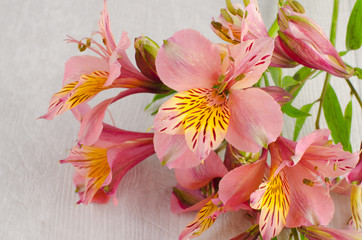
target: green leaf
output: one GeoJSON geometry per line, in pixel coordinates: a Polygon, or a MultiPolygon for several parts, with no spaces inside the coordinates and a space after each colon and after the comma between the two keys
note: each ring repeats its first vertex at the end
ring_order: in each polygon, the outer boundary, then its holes
{"type": "Polygon", "coordinates": [[[275,85],[275,86],[279,86],[279,87],[281,86],[282,70],[281,68],[270,67],[268,68],[275,85]]]}
{"type": "Polygon", "coordinates": [[[282,88],[286,88],[292,86],[294,86],[299,83],[291,76],[285,76],[284,78],[283,76],[282,83],[282,88]]]}
{"type": "MultiPolygon", "coordinates": [[[[293,140],[296,141],[304,124],[306,120],[306,117],[301,117],[296,119],[295,127],[293,136],[293,140]]],[[[312,102],[314,103],[307,104],[301,107],[303,108],[299,109],[304,112],[309,113],[309,112],[311,108],[314,104],[316,102],[312,102]]]]}
{"type": "Polygon", "coordinates": [[[312,69],[307,67],[303,67],[299,69],[293,76],[293,77],[296,81],[300,81],[305,79],[312,71],[312,69]]]}
{"type": "Polygon", "coordinates": [[[362,69],[360,68],[356,68],[358,67],[354,68],[355,72],[354,71],[354,75],[358,77],[358,79],[362,79],[362,69]]]}
{"type": "Polygon", "coordinates": [[[348,23],[347,27],[346,40],[346,46],[347,50],[355,50],[360,48],[362,44],[362,0],[357,0],[352,10],[348,23]]]}
{"type": "Polygon", "coordinates": [[[352,149],[350,141],[351,126],[352,122],[352,99],[348,104],[345,109],[344,116],[344,118],[347,134],[349,146],[348,147],[348,151],[352,152],[352,149]]]}
{"type": "MultiPolygon", "coordinates": [[[[349,142],[348,127],[344,118],[341,107],[335,92],[329,83],[326,90],[325,98],[323,104],[323,110],[324,114],[328,127],[331,131],[332,137],[335,143],[341,143],[345,151],[348,151],[349,147],[349,142]]],[[[350,109],[347,105],[346,118],[347,119],[350,112],[350,109]]]]}
{"type": "Polygon", "coordinates": [[[166,97],[170,95],[175,93],[175,91],[173,90],[168,93],[164,94],[155,94],[155,95],[152,101],[146,106],[144,110],[146,110],[150,108],[156,101],[166,97]]]}
{"type": "Polygon", "coordinates": [[[289,116],[293,118],[298,118],[312,116],[309,113],[302,111],[294,107],[289,103],[287,103],[281,107],[282,112],[289,116]]]}
{"type": "Polygon", "coordinates": [[[311,73],[312,71],[313,70],[307,67],[302,67],[293,75],[293,79],[297,81],[298,83],[298,84],[291,86],[290,86],[285,89],[289,92],[294,88],[296,88],[296,90],[293,90],[292,94],[293,98],[292,101],[294,100],[304,85],[305,83],[306,82],[302,80],[305,80],[311,73]]]}
{"type": "Polygon", "coordinates": [[[341,56],[341,57],[347,54],[349,52],[347,51],[340,51],[342,52],[338,52],[339,56],[341,56]]]}

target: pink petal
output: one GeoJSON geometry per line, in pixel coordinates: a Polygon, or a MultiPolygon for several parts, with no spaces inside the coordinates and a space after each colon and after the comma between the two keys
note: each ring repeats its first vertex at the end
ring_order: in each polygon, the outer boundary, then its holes
{"type": "Polygon", "coordinates": [[[247,25],[248,29],[247,35],[243,36],[242,34],[241,39],[244,41],[252,39],[256,39],[264,37],[269,37],[268,31],[267,30],[265,26],[261,15],[259,11],[258,10],[258,5],[256,1],[252,1],[246,6],[245,11],[247,11],[247,15],[243,22],[247,25]]]}
{"type": "Polygon", "coordinates": [[[231,171],[224,176],[220,182],[219,187],[219,195],[220,199],[224,204],[225,208],[234,210],[235,211],[241,209],[245,201],[249,199],[251,194],[258,188],[263,178],[265,169],[267,167],[266,162],[267,152],[265,151],[261,159],[251,164],[244,165],[236,168],[231,171]]]}
{"type": "Polygon", "coordinates": [[[231,88],[234,89],[242,89],[254,85],[260,78],[262,74],[268,67],[270,63],[272,54],[274,47],[274,39],[267,37],[257,39],[245,41],[233,46],[229,46],[229,54],[233,61],[233,66],[229,75],[232,74],[234,80],[237,76],[242,76],[241,79],[233,82],[231,88]]]}
{"type": "Polygon", "coordinates": [[[109,52],[112,52],[116,47],[114,40],[113,34],[112,34],[110,25],[109,16],[107,9],[107,4],[106,0],[104,0],[104,7],[99,20],[98,25],[100,30],[103,37],[106,41],[106,45],[109,52]]]}
{"type": "Polygon", "coordinates": [[[175,174],[177,182],[184,188],[193,189],[197,189],[202,187],[209,183],[213,179],[219,177],[223,177],[227,172],[227,170],[219,156],[215,152],[211,151],[209,156],[204,163],[192,168],[184,169],[175,169],[175,174]]]}
{"type": "Polygon", "coordinates": [[[198,156],[197,156],[191,151],[186,142],[184,135],[172,135],[161,133],[156,130],[154,137],[154,145],[156,153],[161,162],[162,165],[166,165],[170,168],[189,168],[197,166],[201,162],[198,156]]]}
{"type": "Polygon", "coordinates": [[[80,79],[81,75],[86,74],[86,75],[90,74],[95,71],[109,71],[109,66],[107,62],[102,59],[101,58],[92,56],[85,55],[83,56],[75,56],[70,58],[65,64],[65,69],[63,82],[63,86],[64,86],[72,82],[77,81],[80,79]]]}
{"type": "Polygon", "coordinates": [[[97,105],[85,115],[81,123],[80,129],[78,134],[79,144],[91,145],[97,140],[102,131],[103,127],[102,123],[107,109],[109,105],[122,98],[130,95],[138,93],[145,92],[145,89],[141,88],[133,88],[121,92],[116,96],[112,98],[107,99],[103,101],[97,105]]]}
{"type": "Polygon", "coordinates": [[[320,129],[322,130],[317,130],[306,136],[301,139],[298,142],[295,149],[295,154],[292,158],[294,165],[298,163],[302,157],[304,153],[309,146],[313,144],[318,145],[324,145],[328,140],[328,138],[330,134],[330,130],[328,129],[320,129]]]}
{"type": "Polygon", "coordinates": [[[286,227],[294,227],[318,225],[327,225],[333,217],[334,211],[334,204],[327,189],[322,185],[317,182],[313,184],[305,184],[304,182],[308,181],[312,182],[316,181],[316,177],[300,163],[291,168],[287,167],[284,170],[287,176],[290,186],[290,203],[291,201],[289,212],[286,221],[286,227]]]}
{"type": "Polygon", "coordinates": [[[262,90],[266,92],[273,97],[275,101],[279,103],[281,105],[283,105],[289,102],[293,98],[292,95],[282,88],[275,86],[268,86],[270,87],[265,87],[261,88],[262,90]]]}
{"type": "Polygon", "coordinates": [[[322,176],[323,178],[328,177],[337,177],[345,174],[352,170],[355,166],[358,160],[358,152],[354,153],[351,153],[343,150],[343,147],[339,144],[335,145],[325,146],[316,146],[312,145],[306,150],[302,158],[303,164],[309,163],[312,166],[308,167],[317,174],[322,176]]]}
{"type": "Polygon", "coordinates": [[[116,79],[120,77],[123,78],[134,78],[149,81],[146,77],[141,74],[139,70],[135,68],[135,67],[131,62],[128,57],[126,51],[129,47],[131,43],[130,40],[127,35],[127,32],[122,32],[121,40],[120,41],[110,57],[109,63],[110,69],[110,74],[105,85],[106,86],[107,86],[111,85],[114,81],[116,79]]]}
{"type": "Polygon", "coordinates": [[[157,72],[162,82],[171,88],[177,91],[183,91],[195,88],[212,88],[217,82],[217,80],[221,73],[221,63],[220,54],[215,44],[214,44],[195,30],[187,29],[176,32],[173,37],[169,38],[159,50],[156,59],[156,66],[157,72]]]}
{"type": "Polygon", "coordinates": [[[87,113],[91,110],[91,108],[87,103],[84,103],[80,104],[74,108],[71,109],[72,112],[75,118],[76,118],[80,123],[86,114],[87,113]]]}
{"type": "Polygon", "coordinates": [[[116,192],[118,186],[120,182],[126,173],[135,166],[142,161],[156,152],[154,152],[153,139],[151,138],[146,138],[144,139],[139,139],[132,141],[125,142],[119,145],[108,150],[107,155],[108,162],[111,168],[112,177],[110,182],[107,186],[102,188],[106,191],[107,195],[114,196],[116,192]]]}
{"type": "Polygon", "coordinates": [[[170,206],[172,213],[181,213],[199,210],[208,202],[215,196],[213,194],[212,196],[205,198],[205,197],[201,192],[199,189],[190,190],[182,187],[183,186],[177,185],[172,193],[171,198],[171,206],[170,206]]]}
{"type": "Polygon", "coordinates": [[[279,104],[268,94],[261,90],[256,88],[249,88],[251,89],[239,90],[234,90],[230,93],[228,105],[231,113],[229,125],[229,128],[226,135],[226,140],[239,150],[249,152],[258,152],[262,146],[267,147],[268,144],[276,140],[282,130],[283,122],[283,113],[281,112],[279,104]]]}
{"type": "MultiPolygon", "coordinates": [[[[359,185],[362,183],[362,152],[360,152],[359,159],[359,161],[354,169],[348,174],[347,179],[351,184],[353,182],[356,181],[358,186],[359,185]]],[[[361,143],[361,147],[362,149],[362,145],[361,143]]]]}

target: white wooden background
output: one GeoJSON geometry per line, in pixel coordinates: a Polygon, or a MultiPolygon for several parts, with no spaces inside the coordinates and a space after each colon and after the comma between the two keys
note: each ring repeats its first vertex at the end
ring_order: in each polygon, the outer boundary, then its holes
{"type": "MultiPolygon", "coordinates": [[[[174,216],[169,209],[169,201],[172,188],[175,183],[173,172],[161,166],[154,155],[129,172],[121,183],[118,192],[119,204],[116,208],[112,203],[105,205],[76,205],[77,197],[72,182],[73,166],[59,164],[58,159],[64,159],[75,142],[79,125],[69,111],[52,121],[35,119],[46,112],[51,95],[60,89],[65,62],[69,57],[79,54],[75,45],[68,45],[63,41],[68,34],[76,38],[87,36],[97,29],[97,22],[104,3],[100,0],[71,0],[55,1],[41,0],[33,1],[15,0],[11,1],[1,0],[0,5],[0,64],[1,68],[0,107],[1,111],[0,124],[0,179],[1,184],[0,197],[0,239],[152,239],[156,240],[177,239],[180,232],[193,218],[195,213],[174,216]]],[[[109,0],[108,4],[113,32],[118,40],[122,31],[128,31],[131,39],[143,34],[160,43],[182,28],[194,28],[214,41],[220,41],[209,28],[210,19],[217,16],[220,8],[224,7],[224,1],[220,0],[152,0],[109,0]]],[[[118,127],[129,130],[146,131],[152,124],[152,118],[143,109],[153,96],[145,94],[129,97],[114,105],[111,110],[118,127]]],[[[210,230],[197,239],[228,239],[244,231],[249,225],[239,213],[228,213],[221,216],[210,230]]],[[[315,19],[329,35],[333,0],[301,0],[311,18],[315,19]]],[[[299,107],[318,98],[323,84],[324,73],[308,83],[294,104],[299,107]]],[[[355,1],[351,0],[341,0],[337,39],[337,50],[344,50],[345,32],[349,14],[355,1]]],[[[352,136],[353,149],[357,151],[361,138],[362,116],[356,101],[354,101],[354,110],[352,136]]],[[[348,217],[348,199],[337,196],[338,204],[334,226],[344,227],[348,217]]],[[[260,0],[260,9],[268,28],[276,15],[276,0],[260,0]]],[[[342,79],[332,78],[332,84],[338,92],[342,106],[345,107],[350,99],[348,87],[342,79]]],[[[362,50],[347,54],[343,59],[353,66],[362,66],[362,50]]],[[[285,119],[284,136],[291,137],[293,119],[285,119]]],[[[304,135],[314,129],[314,121],[309,118],[300,135],[304,135]]],[[[351,80],[362,95],[362,85],[355,77],[351,80]]],[[[111,96],[114,92],[111,91],[99,94],[98,100],[111,96]]],[[[314,114],[318,111],[316,106],[312,109],[314,114]]],[[[326,125],[322,119],[322,127],[326,125]]],[[[130,56],[134,54],[131,49],[130,56]]]]}

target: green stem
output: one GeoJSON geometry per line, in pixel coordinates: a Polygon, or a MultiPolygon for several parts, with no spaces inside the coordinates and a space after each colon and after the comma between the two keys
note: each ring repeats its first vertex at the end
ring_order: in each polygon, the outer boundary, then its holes
{"type": "Polygon", "coordinates": [[[336,39],[337,25],[338,13],[339,7],[339,0],[334,0],[333,10],[332,21],[331,27],[330,38],[331,43],[335,46],[336,39]]]}
{"type": "Polygon", "coordinates": [[[279,29],[278,20],[278,18],[276,18],[273,23],[268,32],[270,37],[274,37],[276,36],[279,29]]]}
{"type": "Polygon", "coordinates": [[[297,232],[296,228],[293,228],[291,229],[294,240],[299,240],[298,232],[297,232]]]}
{"type": "Polygon", "coordinates": [[[266,87],[270,86],[268,77],[265,71],[263,74],[263,76],[265,84],[266,87]]]}
{"type": "Polygon", "coordinates": [[[315,69],[311,71],[310,74],[308,74],[305,78],[300,81],[299,81],[298,85],[294,86],[289,92],[291,94],[295,97],[294,94],[300,87],[304,85],[304,84],[317,70],[315,69]]]}
{"type": "MultiPolygon", "coordinates": [[[[339,5],[339,0],[334,0],[333,11],[332,19],[330,36],[330,40],[333,45],[335,45],[336,38],[337,24],[339,5]]],[[[321,94],[319,106],[316,120],[315,124],[315,128],[318,129],[320,128],[319,124],[321,112],[325,96],[326,90],[330,80],[331,76],[329,73],[327,73],[325,79],[323,89],[321,94]]]]}
{"type": "Polygon", "coordinates": [[[358,93],[352,84],[349,79],[345,79],[345,80],[349,86],[351,90],[351,94],[353,94],[356,98],[361,108],[362,108],[362,101],[358,93]]]}
{"type": "Polygon", "coordinates": [[[325,79],[322,91],[319,102],[319,106],[316,120],[315,124],[315,128],[318,129],[320,129],[319,123],[320,119],[321,113],[322,108],[325,96],[327,87],[330,81],[331,75],[328,73],[327,72],[325,79]]]}

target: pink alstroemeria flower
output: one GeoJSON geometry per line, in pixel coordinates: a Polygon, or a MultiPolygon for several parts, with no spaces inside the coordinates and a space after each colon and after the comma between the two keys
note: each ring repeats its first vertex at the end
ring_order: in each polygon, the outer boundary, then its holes
{"type": "Polygon", "coordinates": [[[327,130],[318,130],[304,137],[298,142],[294,142],[283,137],[279,137],[276,142],[269,145],[271,157],[271,169],[268,181],[263,182],[260,186],[258,190],[253,193],[250,198],[252,208],[261,210],[259,221],[260,231],[264,240],[268,240],[280,233],[284,226],[291,228],[303,226],[308,227],[314,225],[327,225],[333,217],[334,209],[334,205],[328,190],[324,185],[329,183],[329,177],[333,178],[347,173],[356,165],[358,158],[358,153],[353,153],[345,152],[340,144],[332,145],[328,138],[331,132],[327,130]]]}
{"type": "Polygon", "coordinates": [[[80,197],[79,203],[88,204],[91,202],[105,203],[112,196],[116,205],[117,201],[115,197],[118,184],[126,173],[137,164],[153,154],[154,154],[153,137],[153,133],[140,133],[127,131],[113,127],[105,123],[103,129],[98,139],[95,143],[89,146],[83,145],[81,146],[77,145],[73,147],[67,159],[61,161],[61,163],[70,163],[77,169],[74,178],[74,182],[80,197]]]}
{"type": "Polygon", "coordinates": [[[175,169],[175,174],[178,185],[175,187],[171,197],[171,208],[172,212],[177,213],[199,210],[209,201],[212,199],[217,192],[220,179],[228,172],[220,157],[216,153],[212,151],[204,163],[192,168],[182,169],[179,168],[175,169]]]}
{"type": "Polygon", "coordinates": [[[286,5],[286,7],[279,9],[278,18],[278,22],[280,29],[279,34],[281,47],[290,58],[299,63],[310,68],[319,69],[341,78],[350,78],[353,74],[353,70],[345,65],[338,53],[319,25],[305,15],[299,12],[295,12],[290,6],[286,5]]]}
{"type": "MultiPolygon", "coordinates": [[[[221,9],[221,13],[217,20],[213,19],[211,23],[211,29],[222,39],[233,44],[237,44],[243,41],[261,38],[265,37],[269,37],[269,35],[258,8],[258,4],[256,0],[251,0],[249,4],[245,7],[245,11],[241,4],[233,4],[227,1],[227,9],[221,9]]],[[[274,43],[274,50],[271,61],[270,66],[284,68],[291,68],[299,65],[287,55],[281,47],[279,37],[276,37],[274,43]]]]}
{"type": "Polygon", "coordinates": [[[211,42],[197,31],[188,29],[176,32],[174,36],[168,39],[160,49],[156,58],[156,68],[159,75],[164,84],[179,92],[161,106],[154,122],[155,136],[155,150],[161,162],[171,168],[189,168],[197,165],[209,155],[210,151],[217,148],[224,139],[239,149],[250,152],[256,152],[275,140],[282,129],[282,114],[279,104],[268,94],[262,90],[250,87],[258,81],[261,75],[269,65],[273,48],[273,38],[264,38],[245,41],[239,44],[226,46],[226,55],[222,58],[217,45],[211,42]]]}
{"type": "Polygon", "coordinates": [[[86,43],[70,38],[68,42],[73,43],[77,43],[81,51],[88,49],[99,55],[99,57],[86,55],[82,56],[75,56],[69,59],[66,63],[63,84],[63,88],[58,92],[52,96],[47,113],[39,118],[51,120],[56,116],[61,114],[67,110],[75,108],[81,104],[87,102],[97,95],[101,91],[113,88],[137,88],[141,87],[148,90],[148,92],[163,92],[163,85],[157,77],[149,78],[143,75],[131,62],[126,54],[126,50],[131,44],[126,32],[122,33],[120,42],[116,45],[111,31],[106,1],[104,1],[104,6],[99,23],[99,31],[93,35],[99,34],[104,42],[100,44],[92,38],[85,38],[86,43]]]}

